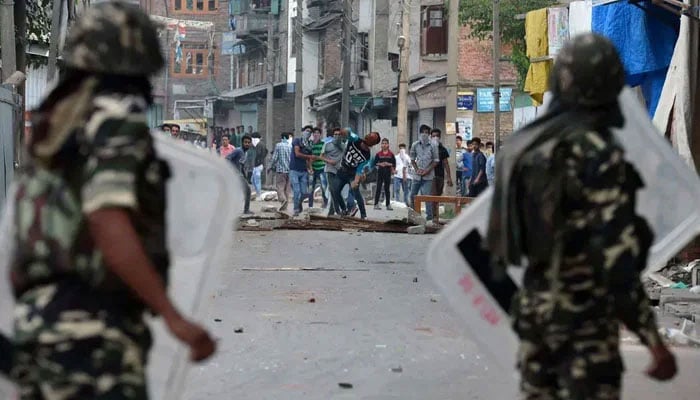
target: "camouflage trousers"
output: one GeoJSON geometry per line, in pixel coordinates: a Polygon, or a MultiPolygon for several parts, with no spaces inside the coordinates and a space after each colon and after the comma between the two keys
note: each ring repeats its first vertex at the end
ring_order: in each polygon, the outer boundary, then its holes
{"type": "Polygon", "coordinates": [[[519,367],[521,374],[520,391],[522,400],[619,400],[621,396],[621,380],[622,372],[620,368],[605,362],[599,363],[595,361],[595,356],[579,353],[561,354],[553,354],[544,346],[535,345],[529,342],[522,342],[519,352],[519,367]]]}
{"type": "Polygon", "coordinates": [[[14,365],[11,376],[20,389],[21,400],[80,400],[84,399],[105,400],[144,400],[148,399],[145,378],[146,350],[117,329],[106,328],[99,335],[86,338],[69,340],[51,344],[24,345],[16,348],[14,365]]]}
{"type": "Polygon", "coordinates": [[[518,366],[521,376],[520,391],[522,400],[620,400],[623,365],[619,350],[619,323],[615,318],[604,313],[597,315],[564,311],[555,312],[552,308],[549,294],[534,294],[529,296],[521,293],[516,298],[513,316],[514,328],[520,338],[520,346],[518,354],[518,366]]]}

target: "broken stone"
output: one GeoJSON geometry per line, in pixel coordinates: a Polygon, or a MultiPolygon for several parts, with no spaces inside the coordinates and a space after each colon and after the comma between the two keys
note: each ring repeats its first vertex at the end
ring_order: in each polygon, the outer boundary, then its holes
{"type": "Polygon", "coordinates": [[[424,225],[415,225],[417,226],[412,226],[407,228],[406,232],[409,234],[417,234],[417,235],[421,234],[425,234],[426,228],[426,226],[424,225]]]}
{"type": "Polygon", "coordinates": [[[280,228],[285,224],[285,220],[281,219],[274,219],[270,220],[264,220],[260,221],[260,228],[276,229],[280,228]]]}
{"type": "Polygon", "coordinates": [[[400,366],[398,367],[391,368],[391,371],[395,373],[402,373],[403,371],[402,367],[400,366]]]}
{"type": "Polygon", "coordinates": [[[316,299],[315,298],[311,298],[307,301],[310,303],[315,303],[316,301],[316,299]]]}
{"type": "Polygon", "coordinates": [[[293,217],[294,222],[295,221],[310,222],[311,219],[309,214],[306,212],[302,212],[302,213],[298,215],[293,217]]]}
{"type": "Polygon", "coordinates": [[[414,277],[413,280],[414,283],[417,283],[418,282],[418,278],[416,277],[414,277]]]}
{"type": "Polygon", "coordinates": [[[342,382],[338,384],[340,388],[348,389],[352,389],[353,387],[354,386],[350,383],[346,383],[342,382]]]}
{"type": "MultiPolygon", "coordinates": [[[[264,213],[274,213],[278,212],[279,207],[275,206],[266,205],[261,207],[261,212],[264,213]]],[[[264,193],[263,196],[264,198],[264,193]]]]}
{"type": "Polygon", "coordinates": [[[217,318],[218,319],[214,319],[215,322],[222,322],[222,320],[217,318]]]}
{"type": "Polygon", "coordinates": [[[252,227],[259,227],[260,225],[260,224],[257,220],[253,219],[250,219],[246,221],[246,225],[252,227]]]}
{"type": "Polygon", "coordinates": [[[320,215],[324,213],[325,211],[326,210],[322,208],[318,208],[314,207],[315,208],[309,208],[306,210],[309,214],[314,215],[320,215]]]}
{"type": "Polygon", "coordinates": [[[235,333],[239,334],[244,332],[243,328],[238,328],[234,330],[234,334],[235,333]]]}
{"type": "Polygon", "coordinates": [[[262,201],[276,201],[278,200],[276,191],[266,191],[261,194],[262,201]]]}

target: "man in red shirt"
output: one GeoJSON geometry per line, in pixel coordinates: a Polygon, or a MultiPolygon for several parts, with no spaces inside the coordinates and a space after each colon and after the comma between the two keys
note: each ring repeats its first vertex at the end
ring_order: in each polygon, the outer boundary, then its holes
{"type": "Polygon", "coordinates": [[[228,135],[224,135],[223,137],[222,135],[222,143],[219,149],[220,157],[225,158],[232,153],[236,148],[236,147],[230,144],[230,138],[228,135]]]}
{"type": "Polygon", "coordinates": [[[374,162],[378,169],[374,210],[380,210],[381,208],[379,204],[380,200],[380,195],[382,188],[384,189],[386,208],[388,210],[392,210],[390,203],[391,199],[390,194],[391,181],[396,169],[396,159],[394,154],[390,151],[388,139],[384,138],[381,142],[381,149],[375,156],[375,160],[374,162]]]}

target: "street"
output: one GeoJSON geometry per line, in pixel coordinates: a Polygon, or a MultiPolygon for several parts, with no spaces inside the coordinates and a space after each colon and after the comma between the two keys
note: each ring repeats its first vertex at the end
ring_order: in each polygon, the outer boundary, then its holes
{"type": "MultiPolygon", "coordinates": [[[[513,381],[490,366],[472,340],[463,334],[458,321],[425,272],[425,253],[434,235],[381,234],[307,231],[274,231],[270,232],[238,232],[232,260],[223,270],[206,322],[220,342],[219,353],[209,363],[191,368],[185,399],[476,399],[490,400],[514,398],[513,381]],[[322,270],[299,271],[300,266],[322,270]],[[353,385],[343,388],[340,383],[353,385]]],[[[679,400],[698,398],[697,372],[700,367],[700,352],[687,348],[675,348],[681,373],[671,384],[658,384],[642,375],[649,358],[644,347],[626,346],[625,355],[628,372],[625,378],[625,399],[643,400],[665,398],[679,400]]]]}

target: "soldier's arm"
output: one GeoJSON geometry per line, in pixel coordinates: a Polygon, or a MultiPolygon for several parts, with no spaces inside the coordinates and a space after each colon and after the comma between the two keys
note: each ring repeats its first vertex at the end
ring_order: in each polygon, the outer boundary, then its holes
{"type": "Polygon", "coordinates": [[[112,109],[106,108],[95,113],[104,121],[85,135],[91,142],[91,152],[88,158],[82,180],[81,196],[83,201],[83,212],[86,217],[89,231],[97,247],[103,255],[106,267],[120,279],[152,310],[163,317],[170,331],[178,338],[190,346],[192,360],[203,360],[214,352],[214,344],[206,331],[182,317],[168,297],[163,279],[148,256],[132,222],[132,214],[140,208],[137,193],[137,179],[142,172],[144,162],[152,153],[153,149],[147,127],[141,123],[125,121],[122,114],[111,115],[112,109]]]}

